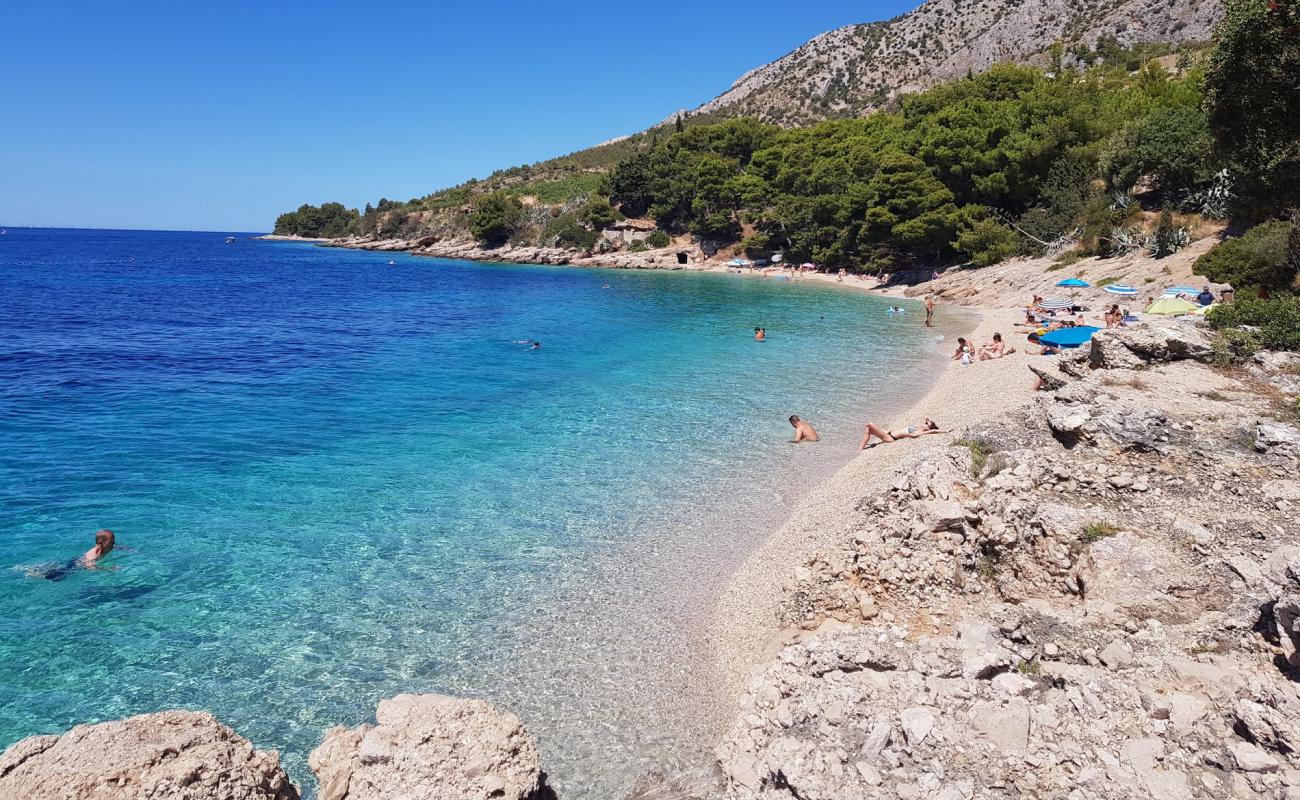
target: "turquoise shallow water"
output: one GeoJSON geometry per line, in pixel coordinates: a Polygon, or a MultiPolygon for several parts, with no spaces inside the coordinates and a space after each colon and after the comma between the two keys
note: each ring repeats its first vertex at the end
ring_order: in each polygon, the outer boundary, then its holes
{"type": "Polygon", "coordinates": [[[262,746],[280,749],[295,779],[311,788],[305,757],[328,725],[363,722],[379,699],[405,690],[484,694],[518,711],[538,737],[554,779],[571,796],[608,794],[682,736],[675,723],[637,700],[652,687],[671,696],[692,680],[673,652],[690,646],[681,633],[799,487],[849,458],[863,413],[896,407],[917,393],[917,366],[934,348],[916,312],[894,319],[883,301],[825,286],[798,286],[730,275],[604,271],[474,264],[244,240],[229,244],[218,234],[10,229],[0,244],[0,579],[0,744],[80,723],[173,707],[205,708],[262,746]],[[99,527],[111,527],[132,550],[109,559],[119,569],[77,573],[57,583],[26,576],[26,568],[79,555],[99,527]],[[827,437],[817,448],[789,446],[788,413],[810,417],[827,437]],[[535,352],[513,342],[528,337],[544,342],[535,352]],[[751,340],[758,324],[768,327],[770,342],[751,340]]]}

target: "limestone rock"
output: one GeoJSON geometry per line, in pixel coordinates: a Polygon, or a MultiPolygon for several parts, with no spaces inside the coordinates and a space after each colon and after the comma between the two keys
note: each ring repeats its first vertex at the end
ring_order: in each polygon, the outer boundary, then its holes
{"type": "Polygon", "coordinates": [[[1257,746],[1248,742],[1238,741],[1230,744],[1228,749],[1238,768],[1247,772],[1274,772],[1280,767],[1276,760],[1263,750],[1257,746]]]}
{"type": "Polygon", "coordinates": [[[280,765],[276,752],[255,750],[251,743],[205,712],[167,711],[98,724],[77,726],[60,735],[35,736],[16,742],[0,758],[0,797],[27,800],[223,800],[297,800],[299,793],[280,765]]]}
{"type": "Polygon", "coordinates": [[[903,710],[900,715],[900,721],[909,745],[915,747],[925,740],[935,725],[935,717],[933,711],[924,707],[912,707],[903,710]]]}
{"type": "Polygon", "coordinates": [[[531,739],[516,716],[498,711],[485,701],[460,699],[436,694],[413,695],[405,694],[381,701],[377,710],[377,725],[363,725],[355,729],[336,727],[327,732],[323,743],[311,753],[309,761],[320,782],[320,800],[390,800],[409,797],[424,800],[533,800],[547,796],[544,774],[540,770],[538,753],[531,739]]]}
{"type": "Polygon", "coordinates": [[[1259,422],[1256,427],[1255,449],[1260,452],[1277,452],[1284,455],[1300,455],[1300,431],[1289,425],[1278,422],[1259,422]]]}

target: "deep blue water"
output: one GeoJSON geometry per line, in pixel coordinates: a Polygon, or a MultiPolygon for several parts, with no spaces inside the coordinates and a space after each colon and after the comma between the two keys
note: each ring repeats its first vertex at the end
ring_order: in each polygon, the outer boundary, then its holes
{"type": "Polygon", "coordinates": [[[584,769],[616,752],[639,756],[596,683],[612,685],[632,718],[646,643],[610,631],[654,632],[664,616],[686,617],[708,592],[709,577],[676,587],[655,564],[674,560],[718,581],[764,530],[738,521],[780,514],[784,497],[850,456],[862,413],[896,406],[917,391],[917,366],[933,348],[916,312],[895,320],[882,301],[831,287],[791,285],[730,275],[633,272],[472,264],[187,233],[12,229],[0,239],[0,718],[0,744],[82,723],[172,707],[206,708],[261,746],[280,748],[296,780],[309,784],[304,758],[328,726],[366,720],[378,699],[404,690],[481,693],[515,708],[538,735],[557,780],[579,794],[595,785],[584,769]],[[116,569],[79,573],[56,583],[27,576],[27,568],[79,555],[99,527],[111,527],[132,551],[108,559],[116,569]],[[827,437],[816,447],[790,447],[788,413],[810,417],[827,437]],[[751,340],[757,324],[768,327],[768,343],[751,340]],[[537,352],[514,341],[541,339],[537,352]]]}

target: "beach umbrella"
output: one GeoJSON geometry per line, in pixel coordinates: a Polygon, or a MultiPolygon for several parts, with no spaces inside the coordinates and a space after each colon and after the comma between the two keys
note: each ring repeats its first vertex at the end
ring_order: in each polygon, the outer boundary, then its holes
{"type": "Polygon", "coordinates": [[[1085,288],[1090,287],[1088,283],[1078,278],[1068,278],[1057,283],[1056,286],[1059,287],[1085,288]]]}
{"type": "Polygon", "coordinates": [[[1126,296],[1136,296],[1138,292],[1137,288],[1122,284],[1111,284],[1104,287],[1104,291],[1111,294],[1126,296]]]}
{"type": "Polygon", "coordinates": [[[746,266],[750,264],[750,261],[740,258],[736,258],[729,262],[729,266],[746,266]]]}
{"type": "Polygon", "coordinates": [[[1199,295],[1201,290],[1194,287],[1187,286],[1177,286],[1166,289],[1164,293],[1165,296],[1175,296],[1181,294],[1185,294],[1194,296],[1199,295]]]}
{"type": "Polygon", "coordinates": [[[816,265],[810,262],[806,262],[802,264],[801,263],[800,268],[803,269],[815,269],[816,265]]]}
{"type": "Polygon", "coordinates": [[[1039,336],[1039,343],[1062,348],[1076,348],[1089,341],[1099,328],[1092,326],[1079,326],[1056,330],[1039,336]]]}
{"type": "Polygon", "coordinates": [[[1199,308],[1198,305],[1176,297],[1162,297],[1150,305],[1144,313],[1161,316],[1173,316],[1184,315],[1199,308]]]}
{"type": "Polygon", "coordinates": [[[1072,308],[1075,303],[1071,300],[1058,298],[1049,298],[1038,302],[1038,307],[1047,310],[1059,310],[1072,308]]]}

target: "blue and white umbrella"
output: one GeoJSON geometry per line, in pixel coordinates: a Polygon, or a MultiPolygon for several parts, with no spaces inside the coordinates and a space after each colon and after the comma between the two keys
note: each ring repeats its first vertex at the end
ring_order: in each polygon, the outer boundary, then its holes
{"type": "Polygon", "coordinates": [[[1108,293],[1123,296],[1136,296],[1138,292],[1137,288],[1122,284],[1111,284],[1104,287],[1104,291],[1108,293]]]}
{"type": "Polygon", "coordinates": [[[1194,296],[1199,295],[1201,290],[1194,287],[1184,285],[1171,287],[1165,290],[1164,295],[1166,296],[1189,295],[1194,296]]]}
{"type": "Polygon", "coordinates": [[[735,258],[729,262],[729,266],[748,266],[751,262],[747,260],[740,258],[735,258]]]}
{"type": "Polygon", "coordinates": [[[1041,300],[1037,303],[1038,307],[1047,310],[1059,310],[1072,308],[1075,301],[1059,298],[1048,298],[1050,299],[1041,300]]]}

